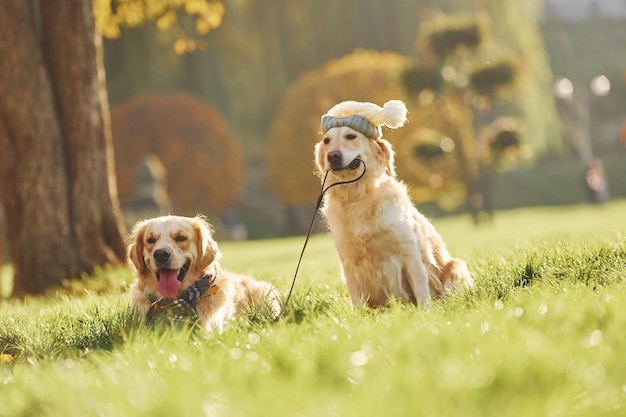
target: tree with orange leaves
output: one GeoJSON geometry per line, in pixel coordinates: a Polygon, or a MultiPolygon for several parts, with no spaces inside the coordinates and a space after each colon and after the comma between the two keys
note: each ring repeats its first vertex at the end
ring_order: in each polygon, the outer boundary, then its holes
{"type": "Polygon", "coordinates": [[[147,153],[157,155],[167,171],[168,194],[175,212],[192,215],[200,211],[208,211],[219,214],[235,205],[243,182],[243,161],[238,143],[231,133],[225,120],[213,107],[189,95],[178,94],[174,95],[154,95],[138,97],[116,106],[112,111],[112,123],[119,193],[122,202],[131,198],[133,191],[133,174],[147,153]]]}

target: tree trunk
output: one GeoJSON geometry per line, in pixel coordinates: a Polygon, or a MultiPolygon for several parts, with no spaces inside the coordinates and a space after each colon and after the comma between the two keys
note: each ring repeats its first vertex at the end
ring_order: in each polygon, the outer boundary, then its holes
{"type": "Polygon", "coordinates": [[[14,269],[14,294],[40,293],[65,279],[92,272],[96,266],[119,262],[125,255],[124,233],[116,193],[111,139],[105,90],[100,39],[96,34],[91,1],[75,0],[56,1],[4,0],[0,3],[0,48],[3,52],[0,69],[0,194],[5,210],[8,238],[14,269]]]}

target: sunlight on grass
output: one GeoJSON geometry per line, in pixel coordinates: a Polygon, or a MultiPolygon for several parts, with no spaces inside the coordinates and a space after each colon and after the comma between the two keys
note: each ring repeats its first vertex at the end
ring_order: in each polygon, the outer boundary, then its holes
{"type": "Polygon", "coordinates": [[[616,237],[619,233],[626,234],[626,201],[619,201],[611,204],[595,206],[586,205],[562,207],[516,209],[496,213],[493,224],[488,224],[478,228],[474,227],[467,216],[439,219],[434,219],[435,225],[446,241],[451,252],[459,252],[464,256],[482,255],[491,252],[497,252],[501,249],[509,250],[512,245],[528,248],[539,242],[565,240],[583,241],[597,235],[616,237]]]}
{"type": "MultiPolygon", "coordinates": [[[[626,412],[626,360],[623,356],[626,294],[626,202],[616,202],[603,207],[584,206],[558,209],[529,209],[498,213],[494,224],[476,229],[467,217],[434,220],[454,254],[466,258],[477,281],[473,289],[447,297],[427,310],[398,305],[385,310],[352,309],[339,273],[339,266],[332,239],[324,234],[313,237],[306,252],[290,305],[281,320],[271,323],[253,311],[218,334],[189,329],[146,326],[128,306],[128,295],[118,292],[128,286],[128,269],[102,270],[101,282],[113,281],[107,292],[81,291],[0,303],[0,415],[109,416],[174,415],[243,416],[255,415],[294,416],[621,416],[626,412]]],[[[290,286],[304,237],[266,241],[221,243],[225,268],[274,282],[284,295],[290,286]]]]}

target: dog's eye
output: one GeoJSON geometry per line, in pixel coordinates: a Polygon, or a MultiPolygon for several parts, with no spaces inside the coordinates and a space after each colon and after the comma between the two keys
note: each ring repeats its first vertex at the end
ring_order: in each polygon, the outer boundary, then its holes
{"type": "Polygon", "coordinates": [[[330,142],[330,138],[328,137],[327,137],[323,139],[324,144],[328,144],[330,142]]]}
{"type": "Polygon", "coordinates": [[[355,134],[350,133],[345,136],[347,140],[352,140],[356,139],[357,135],[355,134]]]}
{"type": "Polygon", "coordinates": [[[185,242],[187,239],[187,237],[182,235],[179,235],[175,237],[175,241],[178,242],[185,242]]]}
{"type": "Polygon", "coordinates": [[[150,237],[145,241],[149,244],[154,244],[156,241],[157,240],[153,237],[150,237]]]}

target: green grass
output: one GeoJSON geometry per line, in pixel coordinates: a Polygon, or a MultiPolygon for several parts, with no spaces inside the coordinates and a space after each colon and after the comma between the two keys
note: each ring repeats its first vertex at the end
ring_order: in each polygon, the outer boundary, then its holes
{"type": "MultiPolygon", "coordinates": [[[[257,416],[626,416],[626,360],[623,353],[626,340],[626,201],[600,207],[539,208],[498,213],[495,224],[476,230],[467,217],[444,219],[435,223],[454,254],[466,258],[478,284],[473,290],[447,298],[427,310],[398,306],[380,312],[352,308],[339,275],[337,256],[329,236],[314,236],[305,254],[290,308],[283,319],[272,324],[251,312],[248,318],[230,325],[224,332],[208,334],[197,330],[147,327],[128,308],[128,296],[115,289],[101,294],[74,289],[77,295],[56,295],[0,304],[0,350],[6,363],[0,365],[0,416],[257,416]]],[[[274,282],[284,293],[288,291],[304,238],[222,244],[224,267],[274,282]]],[[[120,284],[110,288],[125,288],[131,271],[120,269],[101,273],[120,284]]]]}

